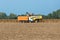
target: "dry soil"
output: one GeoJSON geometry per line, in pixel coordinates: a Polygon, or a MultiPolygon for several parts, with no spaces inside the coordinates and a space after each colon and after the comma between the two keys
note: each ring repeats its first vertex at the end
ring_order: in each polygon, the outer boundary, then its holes
{"type": "Polygon", "coordinates": [[[0,23],[0,40],[60,40],[60,23],[0,23]]]}

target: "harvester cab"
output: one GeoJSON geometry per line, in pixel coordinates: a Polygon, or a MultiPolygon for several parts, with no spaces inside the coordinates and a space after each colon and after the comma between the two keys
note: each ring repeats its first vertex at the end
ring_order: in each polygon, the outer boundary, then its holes
{"type": "Polygon", "coordinates": [[[29,21],[38,22],[42,20],[42,16],[30,16],[29,19],[29,21]]]}

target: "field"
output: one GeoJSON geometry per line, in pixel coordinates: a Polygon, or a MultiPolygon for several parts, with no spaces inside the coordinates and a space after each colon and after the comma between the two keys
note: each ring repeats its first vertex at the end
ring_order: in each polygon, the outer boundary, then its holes
{"type": "Polygon", "coordinates": [[[48,22],[34,23],[20,23],[16,22],[18,23],[14,22],[16,23],[12,22],[8,22],[4,23],[6,22],[1,22],[0,25],[0,40],[60,40],[60,22],[48,22]]]}

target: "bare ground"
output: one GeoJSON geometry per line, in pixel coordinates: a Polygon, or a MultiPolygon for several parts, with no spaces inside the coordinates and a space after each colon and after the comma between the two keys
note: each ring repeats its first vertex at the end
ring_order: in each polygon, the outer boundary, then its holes
{"type": "Polygon", "coordinates": [[[60,40],[60,23],[0,23],[0,40],[60,40]]]}

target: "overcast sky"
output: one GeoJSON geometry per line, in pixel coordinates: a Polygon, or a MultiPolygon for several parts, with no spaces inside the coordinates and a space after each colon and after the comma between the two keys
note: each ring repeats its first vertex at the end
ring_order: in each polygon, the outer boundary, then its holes
{"type": "Polygon", "coordinates": [[[58,9],[60,9],[60,0],[0,0],[0,12],[6,12],[7,14],[12,13],[19,14],[23,14],[27,12],[38,14],[36,13],[40,14],[39,13],[43,14],[47,14],[58,9]]]}

